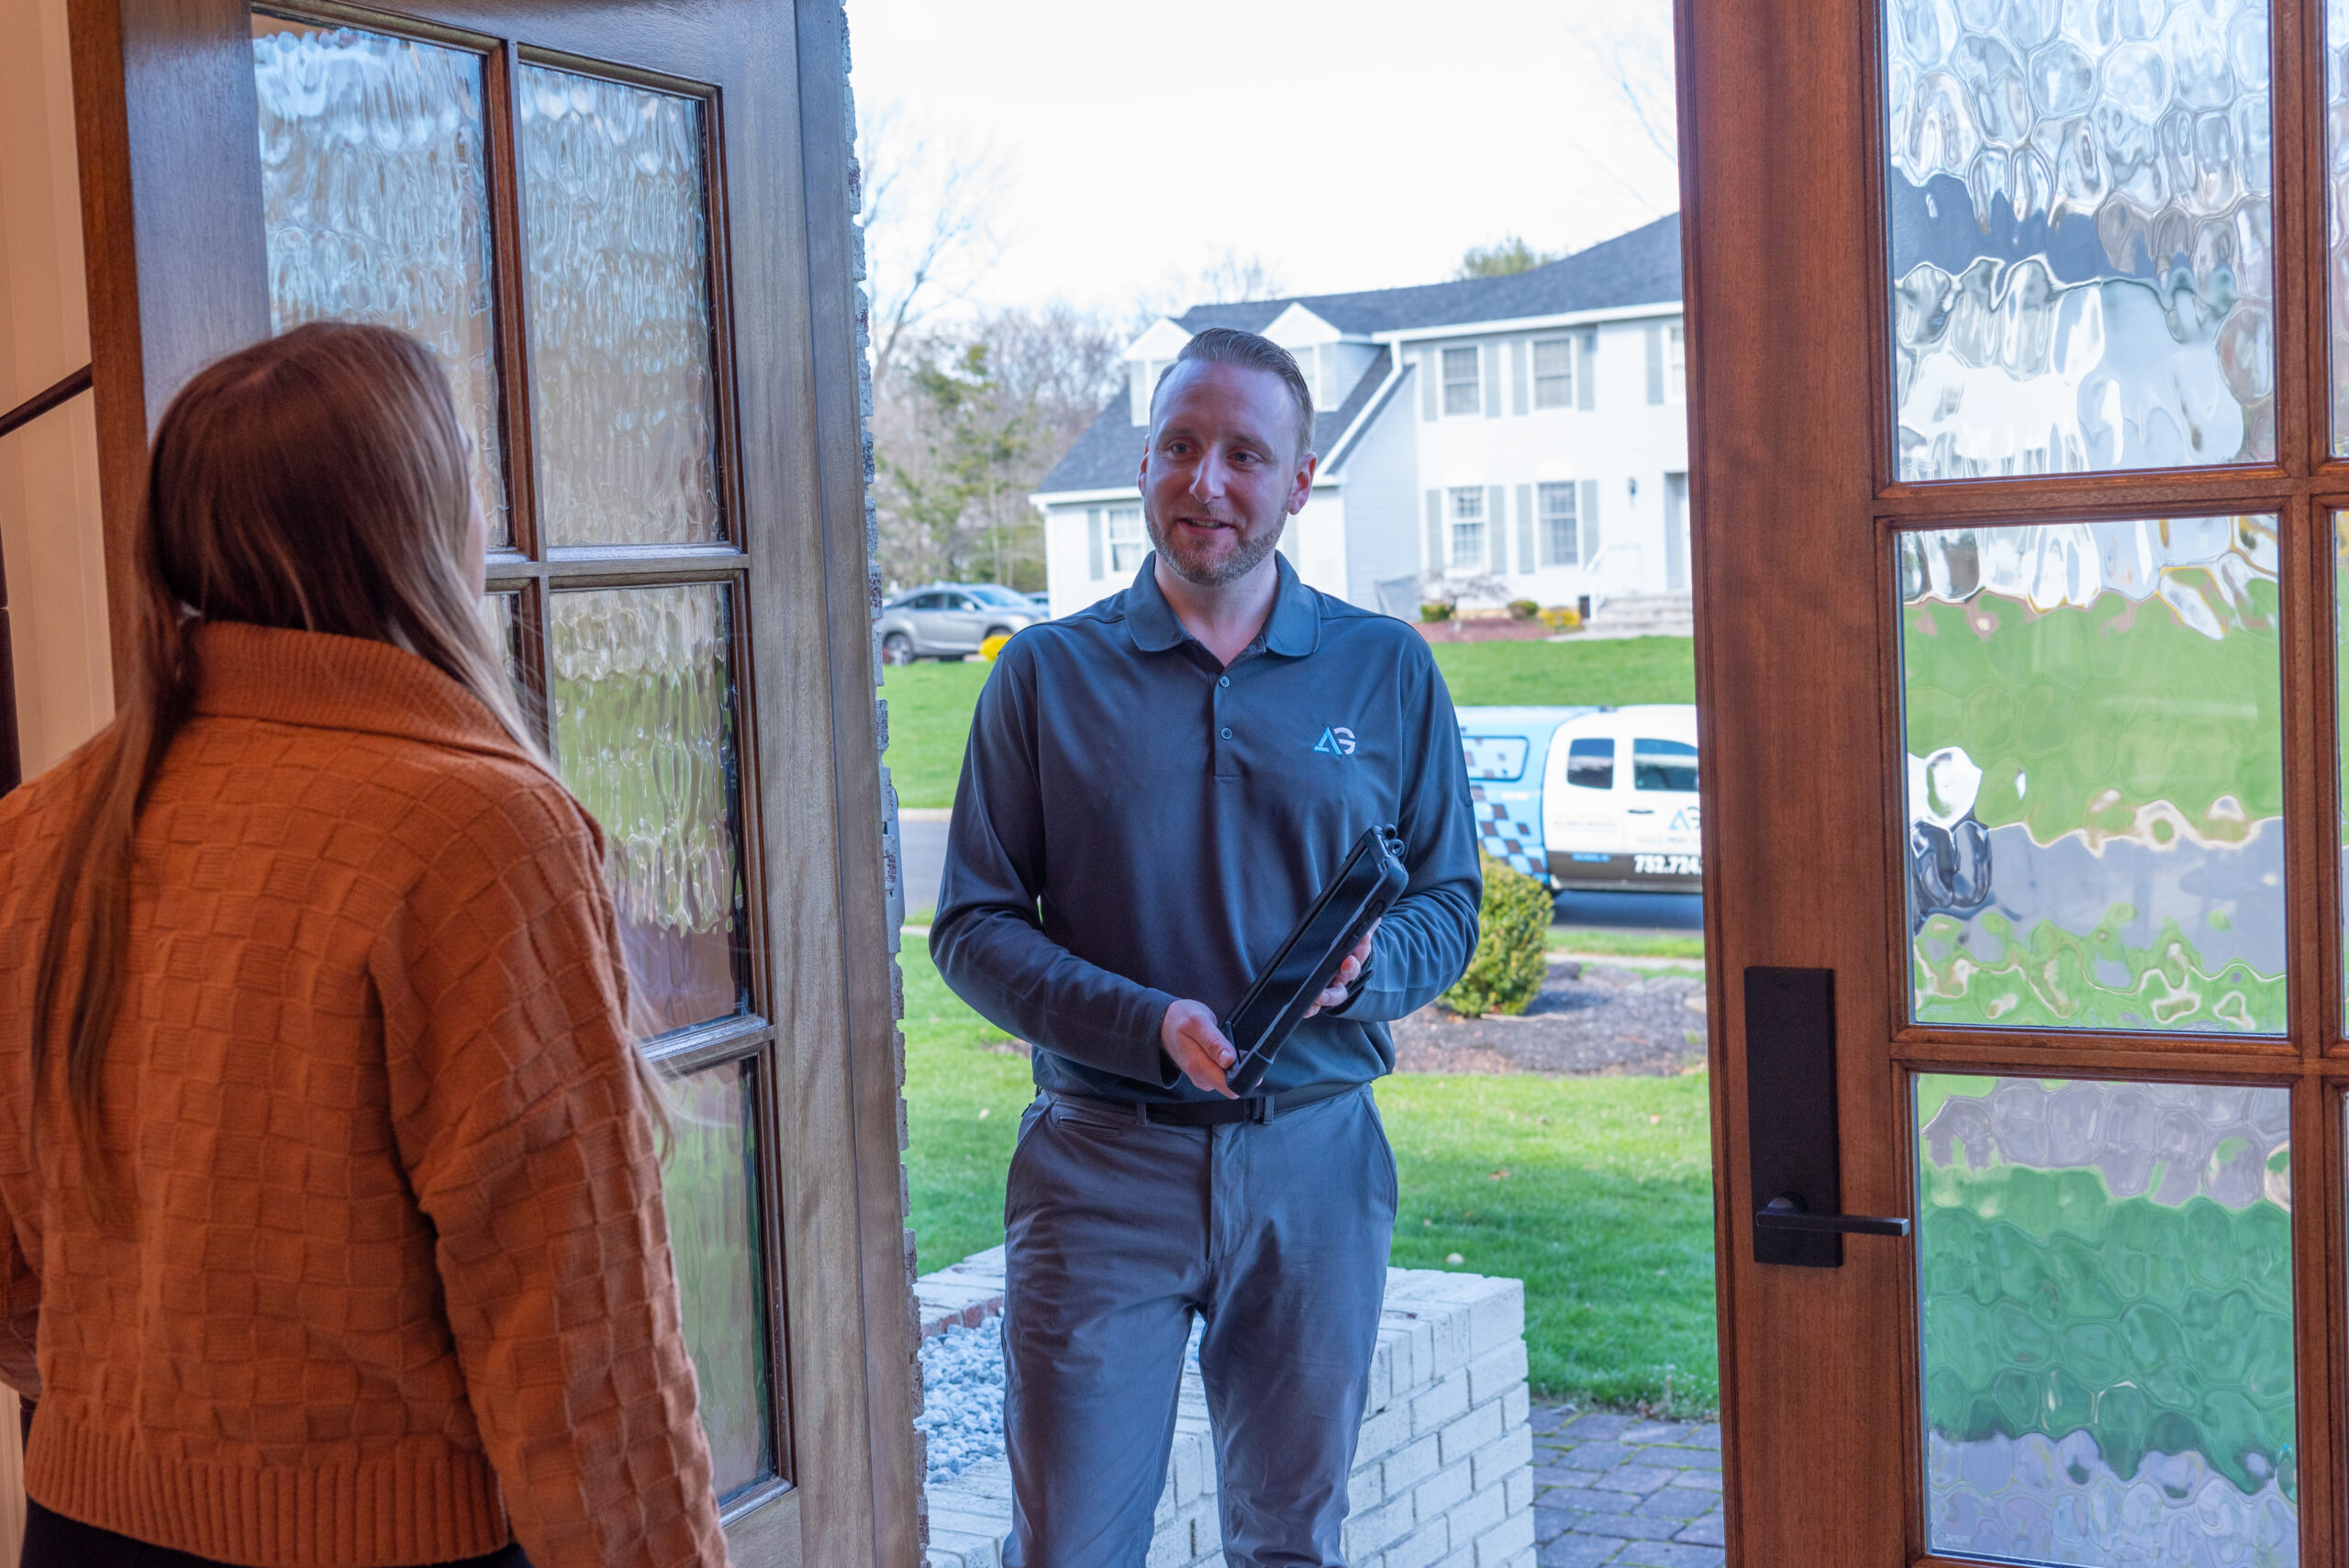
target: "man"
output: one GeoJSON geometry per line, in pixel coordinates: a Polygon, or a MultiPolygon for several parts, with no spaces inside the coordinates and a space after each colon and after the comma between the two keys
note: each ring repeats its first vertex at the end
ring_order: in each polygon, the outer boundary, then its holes
{"type": "Polygon", "coordinates": [[[1156,388],[1139,480],[1153,550],[1130,587],[1074,617],[1024,630],[1005,648],[981,696],[958,792],[931,951],[949,984],[985,1017],[1033,1045],[1039,1097],[1023,1118],[1007,1195],[1006,1423],[1016,1503],[1005,1562],[1013,1568],[1141,1568],[1165,1475],[1191,1316],[1206,1320],[1199,1359],[1218,1444],[1224,1550],[1231,1564],[1337,1565],[1397,1205],[1396,1172],[1367,1084],[1394,1065],[1386,1022],[1428,1004],[1458,977],[1475,949],[1480,885],[1464,763],[1450,700],[1425,643],[1411,628],[1306,588],[1275,550],[1287,517],[1304,507],[1315,467],[1310,390],[1287,353],[1255,334],[1216,328],[1195,336],[1156,388]],[[1252,1097],[1234,1097],[1225,1077],[1236,1055],[1218,1025],[1368,826],[1392,823],[1406,844],[1407,894],[1341,966],[1252,1097]]]}

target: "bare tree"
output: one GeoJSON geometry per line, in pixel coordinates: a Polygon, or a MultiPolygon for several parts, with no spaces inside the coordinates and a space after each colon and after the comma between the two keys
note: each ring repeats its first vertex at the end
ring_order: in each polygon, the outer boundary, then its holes
{"type": "Polygon", "coordinates": [[[1003,250],[992,219],[1009,179],[1004,161],[991,146],[949,148],[910,122],[898,105],[883,104],[862,114],[858,147],[864,175],[864,234],[872,304],[873,366],[876,387],[887,381],[907,342],[955,307],[966,304],[1003,250]]]}
{"type": "Polygon", "coordinates": [[[1228,247],[1219,255],[1202,265],[1188,270],[1170,269],[1159,285],[1140,294],[1128,323],[1129,336],[1135,335],[1161,317],[1175,317],[1195,306],[1280,298],[1289,293],[1288,278],[1277,261],[1256,252],[1244,257],[1228,247]]]}
{"type": "Polygon", "coordinates": [[[1570,28],[1570,36],[1594,61],[1604,79],[1622,103],[1642,137],[1668,165],[1677,167],[1675,62],[1668,8],[1660,10],[1631,8],[1602,21],[1586,19],[1570,28]]]}
{"type": "Polygon", "coordinates": [[[1191,303],[1220,304],[1280,297],[1288,292],[1286,274],[1277,262],[1257,252],[1243,258],[1228,247],[1219,257],[1194,273],[1197,297],[1191,303]]]}
{"type": "Polygon", "coordinates": [[[901,343],[896,373],[877,385],[874,417],[882,569],[885,578],[898,583],[984,577],[1026,591],[1044,586],[1043,525],[1026,498],[1100,413],[1123,378],[1122,336],[1107,317],[1058,305],[1039,309],[1001,311],[971,323],[908,336],[901,343]]]}
{"type": "Polygon", "coordinates": [[[1124,346],[1128,339],[1107,316],[1057,303],[1039,308],[1004,310],[985,318],[979,329],[1008,389],[1033,414],[1042,442],[1040,451],[1047,468],[1060,459],[1125,383],[1124,346]]]}

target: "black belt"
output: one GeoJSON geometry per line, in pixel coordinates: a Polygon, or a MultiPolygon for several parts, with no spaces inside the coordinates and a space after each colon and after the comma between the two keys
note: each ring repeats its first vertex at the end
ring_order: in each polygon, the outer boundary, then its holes
{"type": "Polygon", "coordinates": [[[1052,1091],[1054,1098],[1063,1098],[1130,1117],[1138,1125],[1163,1125],[1196,1127],[1271,1122],[1278,1112],[1293,1110],[1345,1094],[1362,1086],[1356,1083],[1317,1085],[1281,1095],[1201,1101],[1136,1101],[1052,1091]]]}

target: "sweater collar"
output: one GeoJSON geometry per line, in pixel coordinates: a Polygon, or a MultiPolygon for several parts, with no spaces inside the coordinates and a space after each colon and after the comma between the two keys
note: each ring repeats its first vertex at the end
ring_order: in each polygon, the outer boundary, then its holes
{"type": "Polygon", "coordinates": [[[420,656],[386,642],[234,622],[206,622],[191,628],[197,666],[196,714],[407,738],[460,749],[528,759],[486,706],[452,679],[420,656]]]}
{"type": "MultiPolygon", "coordinates": [[[[1318,645],[1319,617],[1317,606],[1287,559],[1275,552],[1278,584],[1275,601],[1257,640],[1272,652],[1299,658],[1312,652],[1318,645]]],[[[1189,637],[1155,579],[1155,551],[1146,556],[1127,596],[1125,609],[1130,636],[1140,651],[1157,653],[1176,647],[1189,637]]]]}

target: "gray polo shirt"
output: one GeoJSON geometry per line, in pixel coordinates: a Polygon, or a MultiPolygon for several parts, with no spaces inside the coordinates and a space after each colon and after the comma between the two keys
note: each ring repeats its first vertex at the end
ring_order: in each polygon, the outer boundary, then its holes
{"type": "Polygon", "coordinates": [[[1186,633],[1156,584],[1152,556],[1129,588],[1073,617],[1021,630],[1000,654],[979,699],[958,791],[930,951],[950,987],[993,1023],[1033,1045],[1038,1086],[1119,1098],[1202,1099],[1162,1051],[1157,1034],[1167,1006],[1186,997],[1222,1012],[1234,1004],[1368,826],[1394,823],[1405,844],[1409,884],[1374,941],[1369,979],[1341,1010],[1308,1019],[1278,1056],[1260,1093],[1370,1080],[1393,1069],[1389,1021],[1428,1004],[1457,979],[1475,950],[1481,883],[1464,757],[1449,695],[1424,639],[1409,626],[1308,588],[1281,558],[1276,604],[1258,639],[1227,668],[1186,633]]]}

